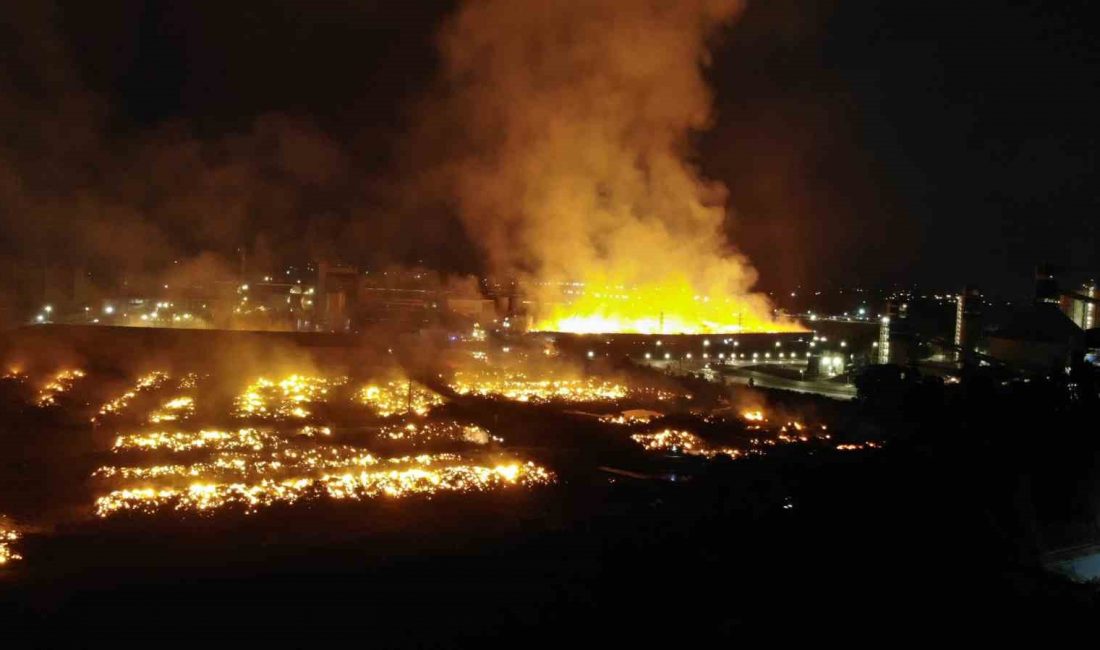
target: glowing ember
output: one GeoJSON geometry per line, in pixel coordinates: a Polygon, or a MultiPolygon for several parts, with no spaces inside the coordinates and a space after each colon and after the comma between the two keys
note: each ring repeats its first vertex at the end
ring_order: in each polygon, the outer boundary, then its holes
{"type": "Polygon", "coordinates": [[[599,418],[600,422],[611,424],[626,425],[641,424],[645,424],[664,416],[659,412],[640,409],[628,410],[616,415],[606,415],[599,418]]]}
{"type": "MultiPolygon", "coordinates": [[[[144,466],[102,466],[92,476],[110,485],[95,501],[95,512],[103,518],[120,512],[151,513],[163,510],[206,512],[224,508],[239,509],[249,513],[266,506],[323,498],[353,500],[457,492],[479,492],[552,483],[555,477],[547,470],[532,463],[509,458],[478,461],[453,452],[381,457],[355,446],[326,443],[332,431],[325,426],[305,426],[283,431],[276,428],[244,428],[234,431],[214,430],[140,433],[118,436],[113,452],[131,454],[136,452],[179,453],[186,460],[201,455],[195,462],[177,462],[144,466]]],[[[480,427],[449,422],[422,422],[383,427],[379,438],[413,446],[434,440],[482,445],[496,439],[480,427]]]]}
{"type": "Polygon", "coordinates": [[[375,466],[384,462],[395,464],[414,462],[424,465],[440,462],[456,461],[459,457],[452,454],[420,455],[414,457],[380,458],[356,448],[345,446],[336,446],[299,449],[280,445],[278,449],[268,449],[268,453],[261,455],[246,452],[226,451],[215,453],[210,460],[196,463],[147,466],[104,466],[96,470],[92,476],[103,478],[141,479],[162,479],[174,486],[180,479],[189,482],[200,477],[213,482],[245,478],[269,478],[273,475],[293,470],[300,473],[375,466]]]}
{"type": "Polygon", "coordinates": [[[162,449],[175,452],[206,448],[229,449],[260,449],[277,443],[280,439],[271,432],[250,428],[243,428],[236,431],[204,430],[197,432],[177,432],[173,433],[157,432],[123,435],[118,437],[114,444],[114,450],[141,449],[149,450],[162,449]]]}
{"type": "Polygon", "coordinates": [[[189,390],[195,388],[199,378],[197,374],[192,372],[187,374],[180,378],[177,384],[177,387],[182,390],[189,390]]]}
{"type": "Polygon", "coordinates": [[[41,407],[50,406],[56,404],[59,395],[70,390],[75,382],[79,379],[85,376],[84,372],[77,369],[60,371],[45,385],[40,390],[36,400],[36,404],[41,407]]]}
{"type": "Polygon", "coordinates": [[[12,547],[18,541],[20,537],[19,533],[12,529],[0,527],[0,566],[1,566],[13,561],[22,559],[22,556],[17,553],[12,547]]]}
{"type": "Polygon", "coordinates": [[[97,416],[94,420],[100,417],[117,414],[123,410],[140,392],[156,389],[169,379],[167,373],[155,371],[138,379],[134,387],[121,395],[103,404],[100,408],[97,416]]]}
{"type": "Polygon", "coordinates": [[[835,448],[840,451],[856,451],[870,449],[877,449],[882,447],[882,444],[871,441],[860,443],[850,443],[838,444],[835,448]]]}
{"type": "Polygon", "coordinates": [[[278,382],[265,378],[260,378],[246,388],[245,392],[235,399],[235,413],[237,417],[269,419],[305,418],[310,415],[309,406],[324,401],[330,389],[340,386],[347,382],[347,377],[331,379],[327,378],[294,374],[278,382]]]}
{"type": "Polygon", "coordinates": [[[458,441],[481,445],[487,444],[491,441],[502,442],[501,438],[494,437],[486,430],[475,425],[463,425],[453,422],[426,422],[424,423],[409,423],[404,425],[384,427],[380,433],[380,437],[387,440],[402,440],[414,445],[435,441],[458,441]]]}
{"type": "Polygon", "coordinates": [[[149,422],[154,423],[168,422],[186,419],[190,417],[194,411],[194,401],[192,397],[186,396],[181,396],[169,400],[163,403],[160,408],[152,412],[149,417],[149,422]]]}
{"type": "Polygon", "coordinates": [[[710,458],[720,454],[736,458],[743,455],[743,451],[730,447],[714,447],[695,434],[680,430],[666,429],[658,432],[632,435],[631,439],[638,443],[647,451],[674,453],[702,456],[710,458]]]}
{"type": "Polygon", "coordinates": [[[460,395],[473,395],[485,397],[497,397],[509,400],[523,402],[544,403],[553,401],[574,402],[590,402],[619,400],[627,396],[628,390],[626,386],[609,381],[595,378],[571,379],[531,379],[522,373],[508,373],[473,375],[458,373],[451,388],[460,395]]]}
{"type": "Polygon", "coordinates": [[[325,436],[330,436],[332,432],[330,427],[326,426],[320,426],[309,425],[298,428],[298,434],[306,437],[325,436]]]}
{"type": "Polygon", "coordinates": [[[429,495],[447,492],[482,492],[515,486],[526,487],[549,484],[553,481],[553,474],[531,463],[512,463],[493,466],[469,465],[453,465],[436,468],[412,467],[398,470],[364,471],[317,477],[298,477],[279,480],[265,480],[255,483],[193,483],[185,488],[144,488],[117,490],[97,499],[94,507],[99,516],[106,517],[121,511],[153,512],[166,507],[176,510],[205,511],[237,506],[248,512],[279,503],[291,504],[301,500],[325,497],[338,500],[359,500],[383,497],[401,498],[416,495],[429,495]]]}
{"type": "Polygon", "coordinates": [[[372,384],[361,388],[357,395],[359,401],[373,409],[379,416],[386,417],[397,414],[413,413],[419,416],[427,415],[435,407],[444,404],[443,397],[414,382],[407,380],[395,380],[382,384],[372,384]]]}

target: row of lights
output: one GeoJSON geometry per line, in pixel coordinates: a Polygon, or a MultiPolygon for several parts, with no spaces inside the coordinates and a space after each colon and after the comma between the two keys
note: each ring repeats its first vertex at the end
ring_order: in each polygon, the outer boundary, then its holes
{"type": "MultiPolygon", "coordinates": [[[[35,320],[36,322],[41,323],[47,322],[53,311],[53,306],[49,304],[45,305],[40,313],[36,315],[35,320]]],[[[112,315],[114,312],[114,307],[108,304],[104,306],[103,313],[107,315],[112,315]]],[[[85,312],[89,312],[91,307],[84,307],[85,312]]],[[[94,322],[98,322],[97,318],[94,322]]]]}

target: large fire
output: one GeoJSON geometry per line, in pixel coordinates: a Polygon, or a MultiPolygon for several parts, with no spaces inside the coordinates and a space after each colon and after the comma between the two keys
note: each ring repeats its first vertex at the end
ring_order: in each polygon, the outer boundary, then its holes
{"type": "Polygon", "coordinates": [[[711,334],[797,332],[806,329],[796,322],[774,317],[757,300],[735,299],[713,299],[696,293],[687,282],[668,286],[657,286],[639,291],[594,290],[585,287],[564,291],[564,300],[542,307],[544,314],[535,323],[534,330],[583,334],[625,333],[646,334],[711,334]]]}
{"type": "Polygon", "coordinates": [[[799,325],[777,317],[768,296],[755,290],[757,271],[727,238],[727,192],[720,182],[704,177],[691,155],[691,139],[712,122],[712,96],[701,67],[711,60],[708,47],[743,7],[741,0],[708,0],[704,2],[654,2],[650,0],[565,0],[538,3],[488,0],[465,3],[440,36],[447,93],[441,100],[447,114],[460,117],[454,131],[462,139],[446,151],[458,157],[442,167],[459,214],[472,238],[484,248],[490,269],[501,276],[517,278],[534,308],[534,330],[578,333],[688,334],[799,331],[799,325]]]}

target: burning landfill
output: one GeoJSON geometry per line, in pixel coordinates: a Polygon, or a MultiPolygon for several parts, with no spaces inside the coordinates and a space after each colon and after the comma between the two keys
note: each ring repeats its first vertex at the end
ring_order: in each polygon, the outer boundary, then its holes
{"type": "MultiPolygon", "coordinates": [[[[298,370],[272,370],[230,381],[223,371],[177,373],[167,368],[137,373],[121,386],[103,383],[96,372],[72,367],[7,376],[0,385],[8,395],[23,395],[28,406],[74,429],[68,444],[91,450],[90,489],[85,508],[104,523],[122,517],[238,516],[305,504],[443,497],[475,499],[496,493],[553,489],[563,472],[600,471],[561,451],[562,439],[547,429],[550,423],[574,445],[614,443],[617,464],[652,468],[673,462],[681,475],[688,469],[682,463],[761,456],[780,446],[798,445],[843,451],[874,449],[876,443],[846,440],[835,445],[827,425],[771,415],[761,404],[736,409],[726,393],[700,395],[669,377],[626,370],[585,369],[560,359],[548,360],[535,348],[518,347],[504,359],[471,362],[465,353],[453,355],[438,368],[413,374],[392,367],[373,378],[345,372],[324,372],[311,363],[298,370]],[[109,433],[112,437],[99,447],[94,441],[109,433]],[[78,433],[91,419],[94,428],[78,433]]],[[[0,564],[20,559],[16,527],[0,528],[0,564]]]]}
{"type": "MultiPolygon", "coordinates": [[[[150,359],[96,359],[85,367],[64,364],[10,372],[0,380],[0,390],[22,436],[45,441],[81,470],[71,495],[53,511],[55,519],[91,513],[80,525],[105,525],[131,516],[162,523],[195,515],[230,518],[309,504],[395,500],[414,513],[422,500],[449,498],[469,507],[499,494],[552,494],[564,476],[600,474],[607,463],[654,469],[757,456],[779,447],[833,448],[827,427],[753,408],[735,417],[726,387],[703,388],[643,369],[574,366],[518,344],[506,362],[478,347],[449,346],[431,363],[421,363],[402,333],[362,331],[356,344],[308,353],[283,349],[264,338],[256,350],[229,349],[181,358],[150,370],[150,359]]],[[[689,138],[709,122],[711,98],[703,75],[708,39],[737,14],[738,0],[648,3],[619,0],[540,4],[537,11],[512,0],[462,3],[439,37],[445,88],[437,104],[462,119],[460,158],[446,160],[440,178],[472,241],[483,247],[485,269],[522,285],[532,331],[577,333],[695,334],[803,331],[801,325],[778,314],[766,296],[754,290],[756,271],[725,239],[725,188],[702,177],[687,155],[689,138]]],[[[0,564],[17,558],[15,528],[0,528],[0,564]]],[[[835,450],[868,449],[868,443],[844,440],[835,450]]],[[[18,494],[0,493],[0,511],[12,511],[2,499],[19,500],[18,494]]],[[[110,356],[87,345],[86,356],[110,356]]],[[[34,519],[26,505],[18,518],[34,519]]]]}

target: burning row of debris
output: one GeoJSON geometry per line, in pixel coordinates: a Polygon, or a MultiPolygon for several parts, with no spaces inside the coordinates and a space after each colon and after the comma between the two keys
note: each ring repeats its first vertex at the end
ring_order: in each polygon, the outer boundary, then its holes
{"type": "MultiPolygon", "coordinates": [[[[93,475],[106,490],[95,498],[94,511],[100,518],[126,513],[243,511],[248,514],[268,506],[321,499],[354,500],[483,492],[550,484],[555,475],[546,468],[498,449],[482,449],[491,442],[498,446],[504,441],[478,426],[446,420],[425,419],[432,407],[443,404],[443,397],[417,384],[415,399],[410,394],[413,383],[407,380],[365,385],[347,398],[347,403],[365,405],[381,418],[404,414],[418,420],[379,426],[371,444],[398,454],[382,455],[358,444],[344,444],[330,426],[311,424],[287,428],[280,423],[305,420],[315,415],[314,408],[331,401],[337,390],[350,382],[348,376],[326,377],[297,373],[278,380],[263,378],[252,381],[233,401],[231,418],[272,422],[271,426],[125,433],[117,436],[111,451],[129,462],[101,466],[93,475]],[[457,451],[400,454],[400,449],[424,448],[440,444],[457,451]],[[164,463],[165,454],[181,459],[164,463]]],[[[193,407],[193,402],[176,398],[150,414],[146,421],[158,422],[155,415],[174,405],[193,407]]]]}
{"type": "MultiPolygon", "coordinates": [[[[766,454],[772,446],[799,443],[833,445],[824,425],[806,425],[792,417],[773,417],[761,406],[733,409],[726,397],[697,393],[684,382],[622,368],[617,374],[514,348],[505,358],[407,371],[388,363],[369,377],[317,364],[251,368],[232,374],[144,370],[122,385],[102,381],[97,370],[62,369],[43,373],[40,385],[23,375],[11,385],[32,405],[36,397],[19,388],[56,384],[69,391],[81,380],[79,399],[53,400],[53,413],[79,411],[86,398],[92,398],[101,457],[90,468],[92,493],[82,499],[99,521],[121,517],[233,516],[300,504],[525,491],[555,483],[560,472],[578,469],[558,445],[584,445],[585,436],[626,464],[639,462],[638,448],[651,457],[645,463],[678,462],[677,456],[706,460],[766,454]],[[567,430],[576,413],[591,417],[591,423],[574,431],[567,430]],[[562,466],[544,466],[543,458],[555,458],[562,466]],[[498,419],[506,402],[509,416],[502,424],[498,419]]],[[[836,448],[843,451],[874,447],[870,444],[845,441],[836,448]]],[[[14,560],[13,532],[4,551],[14,560]]]]}
{"type": "Polygon", "coordinates": [[[56,405],[59,396],[71,389],[77,380],[82,379],[85,375],[84,371],[77,369],[67,369],[58,372],[46,383],[40,388],[37,396],[36,403],[39,407],[44,407],[56,405]]]}

